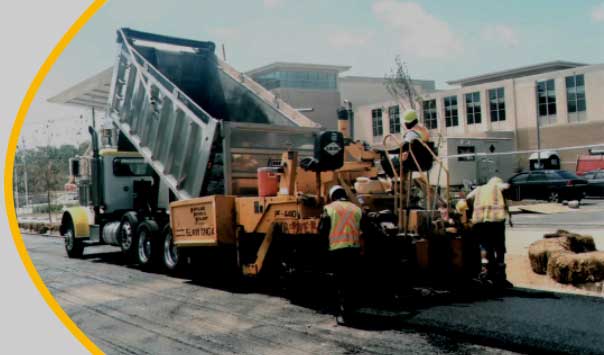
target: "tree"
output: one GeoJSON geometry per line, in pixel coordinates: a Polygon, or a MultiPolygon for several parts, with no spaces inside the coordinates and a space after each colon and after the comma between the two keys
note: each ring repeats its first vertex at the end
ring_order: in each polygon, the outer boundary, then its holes
{"type": "MultiPolygon", "coordinates": [[[[69,158],[85,154],[88,144],[84,143],[78,147],[71,145],[63,145],[59,147],[52,146],[27,149],[19,149],[15,157],[15,175],[17,175],[16,182],[18,191],[25,191],[25,182],[24,176],[27,175],[27,182],[30,199],[30,203],[43,203],[47,194],[47,190],[54,191],[63,190],[64,184],[68,181],[69,167],[69,158]],[[23,174],[26,168],[28,174],[23,174]]],[[[25,198],[24,194],[19,194],[20,202],[21,206],[25,204],[25,198]]]]}
{"type": "Polygon", "coordinates": [[[385,75],[385,80],[384,84],[387,90],[394,99],[397,100],[403,109],[417,109],[421,103],[422,99],[419,94],[408,71],[406,64],[401,59],[401,58],[398,54],[395,58],[395,65],[388,74],[385,75]]]}

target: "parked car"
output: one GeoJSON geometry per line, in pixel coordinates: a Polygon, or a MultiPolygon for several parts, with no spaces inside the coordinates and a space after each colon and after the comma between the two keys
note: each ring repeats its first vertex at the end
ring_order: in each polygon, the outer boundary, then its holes
{"type": "Polygon", "coordinates": [[[599,169],[584,173],[582,177],[589,183],[586,189],[586,196],[595,196],[600,197],[604,196],[604,170],[599,169]]]}
{"type": "Polygon", "coordinates": [[[535,170],[528,172],[523,172],[515,175],[509,179],[510,188],[506,192],[506,197],[513,200],[534,199],[555,202],[561,202],[565,200],[581,200],[584,196],[588,184],[587,180],[579,178],[576,174],[563,170],[535,170]]]}

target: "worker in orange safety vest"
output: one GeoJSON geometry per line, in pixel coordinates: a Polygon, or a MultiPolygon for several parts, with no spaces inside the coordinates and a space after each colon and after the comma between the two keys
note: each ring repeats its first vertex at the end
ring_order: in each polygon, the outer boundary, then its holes
{"type": "Polygon", "coordinates": [[[430,139],[430,135],[429,131],[426,127],[419,123],[418,116],[416,110],[410,109],[403,112],[403,119],[405,126],[407,130],[403,136],[403,140],[406,142],[410,142],[416,139],[422,140],[424,142],[428,142],[430,139]]]}
{"type": "Polygon", "coordinates": [[[319,227],[320,235],[328,237],[330,262],[335,278],[335,283],[337,290],[337,313],[336,320],[338,324],[345,324],[352,309],[355,305],[357,296],[354,288],[358,281],[358,274],[357,269],[360,263],[361,231],[362,209],[348,200],[345,190],[340,185],[334,185],[329,192],[330,203],[325,206],[319,227]]]}

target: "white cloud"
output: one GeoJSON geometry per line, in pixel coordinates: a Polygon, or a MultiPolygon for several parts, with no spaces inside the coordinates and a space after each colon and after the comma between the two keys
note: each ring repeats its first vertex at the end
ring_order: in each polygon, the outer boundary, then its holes
{"type": "Polygon", "coordinates": [[[420,57],[435,58],[444,57],[460,53],[463,49],[463,43],[461,39],[455,35],[446,22],[436,17],[429,13],[420,5],[414,2],[402,2],[394,0],[379,0],[372,5],[372,9],[375,16],[389,28],[395,30],[400,39],[401,51],[408,54],[414,54],[420,57]]]}
{"type": "Polygon", "coordinates": [[[363,47],[367,45],[371,39],[374,33],[362,32],[355,32],[343,30],[337,30],[328,34],[327,39],[328,44],[333,47],[340,48],[354,48],[363,47]]]}
{"type": "Polygon", "coordinates": [[[501,44],[507,48],[512,48],[518,46],[520,42],[519,37],[516,31],[510,26],[501,24],[491,25],[483,28],[482,32],[482,36],[483,40],[491,42],[495,42],[501,44]]]}
{"type": "Polygon", "coordinates": [[[284,4],[285,0],[263,0],[263,4],[265,8],[272,9],[282,6],[284,4]]]}
{"type": "Polygon", "coordinates": [[[601,3],[593,8],[591,12],[591,17],[593,21],[598,22],[604,22],[604,3],[601,3]]]}

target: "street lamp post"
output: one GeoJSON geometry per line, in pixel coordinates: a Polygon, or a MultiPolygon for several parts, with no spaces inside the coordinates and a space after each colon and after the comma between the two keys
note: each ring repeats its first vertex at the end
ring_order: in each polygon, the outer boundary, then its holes
{"type": "MultiPolygon", "coordinates": [[[[536,101],[536,122],[537,144],[537,166],[534,168],[540,169],[542,168],[541,155],[541,136],[540,131],[541,127],[540,110],[540,87],[541,83],[537,82],[535,87],[536,101]]],[[[541,90],[543,95],[547,95],[547,88],[543,86],[541,90]]],[[[549,113],[550,112],[546,111],[546,118],[549,113]]],[[[530,160],[529,162],[529,169],[530,167],[530,160]]]]}

